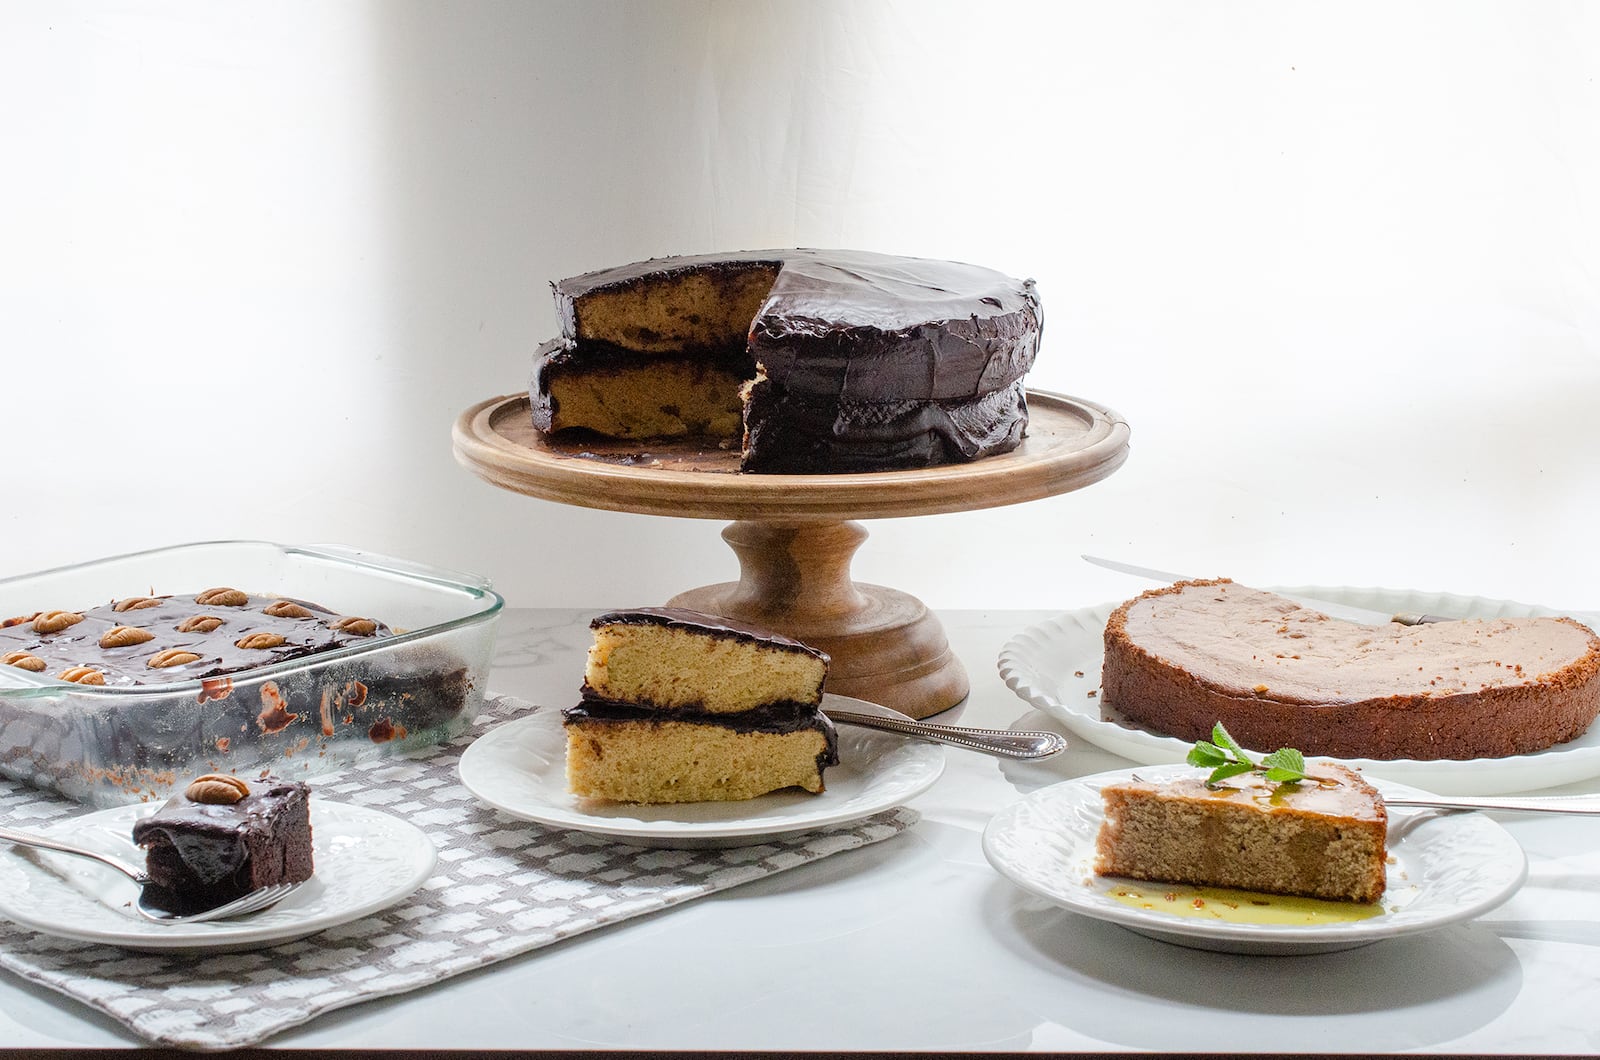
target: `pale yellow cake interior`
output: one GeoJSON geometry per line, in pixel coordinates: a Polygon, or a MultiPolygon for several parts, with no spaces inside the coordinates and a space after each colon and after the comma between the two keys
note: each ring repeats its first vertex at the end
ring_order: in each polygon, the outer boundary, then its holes
{"type": "Polygon", "coordinates": [[[588,655],[585,677],[588,687],[603,698],[669,709],[695,709],[713,713],[741,712],[774,702],[818,703],[827,670],[827,662],[808,653],[783,650],[734,638],[712,637],[688,630],[650,624],[620,623],[597,628],[588,655]]]}
{"type": "Polygon", "coordinates": [[[677,360],[643,361],[624,370],[559,373],[548,384],[553,407],[552,430],[582,427],[621,439],[701,436],[738,439],[742,431],[742,378],[737,374],[709,366],[677,360]]]}
{"type": "Polygon", "coordinates": [[[824,790],[818,758],[826,748],[826,735],[812,728],[790,733],[741,733],[719,727],[666,720],[572,725],[567,726],[567,779],[570,792],[581,797],[647,804],[748,799],[788,787],[799,787],[814,794],[824,790]]]}
{"type": "Polygon", "coordinates": [[[742,347],[760,307],[779,273],[775,263],[754,263],[746,266],[708,271],[667,272],[635,283],[594,290],[581,296],[577,307],[576,338],[603,341],[637,351],[664,352],[696,347],[742,347]]]}

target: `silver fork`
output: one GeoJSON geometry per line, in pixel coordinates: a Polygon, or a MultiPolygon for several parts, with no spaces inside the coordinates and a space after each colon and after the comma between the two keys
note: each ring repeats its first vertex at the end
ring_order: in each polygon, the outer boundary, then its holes
{"type": "Polygon", "coordinates": [[[262,910],[280,901],[298,888],[300,883],[282,883],[256,889],[228,903],[190,914],[176,914],[147,903],[144,889],[150,882],[149,876],[141,869],[113,855],[37,835],[0,827],[0,839],[14,844],[88,858],[106,865],[127,876],[141,887],[141,894],[134,907],[140,915],[154,922],[172,925],[226,919],[262,910]]]}

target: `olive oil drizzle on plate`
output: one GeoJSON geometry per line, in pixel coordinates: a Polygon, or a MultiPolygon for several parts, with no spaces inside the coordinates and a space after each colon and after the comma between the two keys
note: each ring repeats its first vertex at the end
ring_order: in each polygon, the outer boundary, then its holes
{"type": "Polygon", "coordinates": [[[1363,920],[1383,915],[1389,907],[1385,899],[1370,904],[1271,894],[1230,888],[1114,880],[1105,893],[1116,901],[1133,907],[1152,910],[1180,917],[1216,920],[1242,924],[1315,925],[1363,920]]]}

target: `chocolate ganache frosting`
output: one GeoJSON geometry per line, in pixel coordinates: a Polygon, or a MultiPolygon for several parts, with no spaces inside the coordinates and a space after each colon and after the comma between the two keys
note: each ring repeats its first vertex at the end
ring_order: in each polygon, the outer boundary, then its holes
{"type": "Polygon", "coordinates": [[[243,786],[249,790],[233,802],[204,802],[182,793],[171,798],[154,813],[133,823],[132,842],[146,849],[149,880],[144,895],[152,904],[176,913],[189,913],[214,907],[265,885],[308,879],[313,871],[308,805],[310,790],[306,784],[267,776],[243,786]]]}
{"type": "Polygon", "coordinates": [[[58,612],[72,620],[58,629],[36,616],[18,616],[0,625],[0,656],[31,657],[40,662],[36,668],[51,675],[70,667],[95,669],[108,687],[159,684],[235,673],[392,636],[392,631],[380,621],[341,616],[311,601],[255,596],[233,590],[212,590],[213,594],[124,598],[75,612],[58,612]]]}
{"type": "Polygon", "coordinates": [[[560,401],[550,380],[587,362],[614,376],[629,350],[652,357],[689,356],[748,373],[743,406],[743,471],[786,473],[884,470],[973,460],[1016,448],[1026,431],[1027,407],[1022,381],[1037,355],[1043,314],[1034,283],[965,263],[846,250],[792,249],[660,258],[584,274],[554,284],[564,337],[538,351],[531,394],[535,426],[553,430],[560,401]]]}

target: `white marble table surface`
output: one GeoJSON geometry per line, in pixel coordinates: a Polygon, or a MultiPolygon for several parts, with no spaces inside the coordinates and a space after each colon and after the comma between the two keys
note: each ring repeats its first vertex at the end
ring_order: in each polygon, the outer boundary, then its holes
{"type": "MultiPolygon", "coordinates": [[[[1032,900],[999,876],[982,857],[979,833],[996,810],[1043,784],[1127,764],[1090,746],[1078,745],[1044,764],[1015,765],[951,748],[944,778],[912,803],[924,819],[904,836],[655,915],[607,928],[421,991],[340,1010],[273,1038],[266,1045],[298,1048],[775,1050],[1600,1053],[1600,820],[1509,816],[1502,819],[1530,855],[1529,882],[1511,901],[1477,921],[1318,957],[1245,957],[1172,946],[1032,900]]],[[[558,707],[575,698],[590,612],[512,609],[503,617],[490,689],[558,707]]],[[[966,611],[940,615],[974,683],[970,699],[941,718],[975,725],[1049,727],[1054,724],[1012,694],[997,677],[996,658],[1004,641],[1049,613],[966,611]]],[[[48,991],[0,973],[0,1047],[25,1049],[137,1045],[120,1026],[48,991]]]]}

